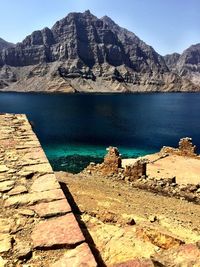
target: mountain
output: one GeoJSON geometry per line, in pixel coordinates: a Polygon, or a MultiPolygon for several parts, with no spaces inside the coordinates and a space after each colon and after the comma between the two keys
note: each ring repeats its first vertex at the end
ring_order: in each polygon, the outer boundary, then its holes
{"type": "Polygon", "coordinates": [[[184,77],[192,81],[192,83],[196,84],[198,87],[200,83],[200,44],[196,44],[191,46],[187,49],[180,55],[178,54],[174,54],[165,56],[165,60],[167,65],[168,65],[169,69],[175,72],[182,77],[184,77]]]}
{"type": "Polygon", "coordinates": [[[199,86],[195,85],[186,77],[182,76],[171,70],[171,66],[167,66],[168,62],[151,47],[141,40],[133,33],[119,26],[107,16],[99,19],[88,10],[83,13],[71,13],[63,19],[56,22],[51,29],[47,28],[34,32],[19,43],[14,46],[8,46],[0,51],[0,90],[14,91],[79,92],[127,92],[166,91],[193,91],[200,90],[199,86]]]}
{"type": "Polygon", "coordinates": [[[0,39],[0,52],[4,49],[11,47],[15,46],[14,45],[14,44],[8,42],[1,38],[0,39]]]}
{"type": "Polygon", "coordinates": [[[180,57],[180,54],[176,53],[172,53],[174,54],[169,54],[164,56],[164,60],[165,60],[167,67],[168,65],[169,70],[176,70],[176,65],[180,57]]]}

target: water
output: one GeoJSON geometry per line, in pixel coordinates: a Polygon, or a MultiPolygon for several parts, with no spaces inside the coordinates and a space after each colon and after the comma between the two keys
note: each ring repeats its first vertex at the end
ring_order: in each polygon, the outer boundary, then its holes
{"type": "Polygon", "coordinates": [[[25,113],[34,124],[34,129],[55,171],[56,170],[65,170],[75,172],[79,171],[91,162],[101,162],[108,146],[117,146],[120,150],[122,157],[135,157],[158,151],[163,145],[176,146],[180,138],[187,136],[191,136],[195,144],[200,148],[200,94],[195,93],[139,94],[108,94],[104,95],[76,94],[59,94],[13,93],[0,93],[0,112],[25,113]]]}

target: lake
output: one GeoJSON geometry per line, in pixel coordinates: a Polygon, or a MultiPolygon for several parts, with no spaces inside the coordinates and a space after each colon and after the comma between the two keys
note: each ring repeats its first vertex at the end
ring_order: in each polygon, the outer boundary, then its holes
{"type": "Polygon", "coordinates": [[[0,93],[0,112],[21,113],[25,113],[34,125],[34,129],[55,171],[56,170],[63,170],[77,172],[84,168],[90,162],[101,162],[106,152],[107,146],[117,146],[123,158],[130,157],[135,157],[151,153],[159,150],[163,145],[172,146],[177,146],[179,139],[188,136],[193,138],[193,142],[200,148],[200,93],[160,93],[138,94],[47,94],[25,93],[0,93]]]}

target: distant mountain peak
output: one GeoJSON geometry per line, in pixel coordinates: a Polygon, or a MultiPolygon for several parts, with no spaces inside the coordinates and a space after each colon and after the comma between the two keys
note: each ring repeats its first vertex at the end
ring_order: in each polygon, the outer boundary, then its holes
{"type": "MultiPolygon", "coordinates": [[[[182,87],[182,80],[176,73],[169,70],[163,57],[156,52],[153,48],[144,42],[132,32],[119,26],[107,15],[99,19],[88,10],[82,13],[78,12],[71,12],[64,18],[56,22],[51,29],[47,28],[35,31],[24,39],[21,43],[16,44],[11,50],[9,47],[14,45],[0,39],[0,79],[1,83],[0,88],[4,88],[6,83],[8,89],[13,86],[17,91],[17,86],[21,90],[42,90],[46,91],[51,90],[88,91],[132,91],[136,90],[141,91],[157,91],[168,90],[168,85],[171,90],[177,90],[177,86],[182,87]]],[[[172,56],[168,56],[168,62],[173,64],[174,68],[181,57],[183,56],[177,55],[172,56]]],[[[187,57],[187,61],[195,62],[194,60],[187,57]]],[[[195,53],[195,56],[200,53],[195,53]]]]}
{"type": "Polygon", "coordinates": [[[102,20],[108,23],[115,24],[117,24],[108,16],[106,15],[102,17],[101,20],[102,20]]]}
{"type": "Polygon", "coordinates": [[[86,14],[90,15],[91,13],[89,9],[87,10],[85,10],[84,14],[86,14]]]}

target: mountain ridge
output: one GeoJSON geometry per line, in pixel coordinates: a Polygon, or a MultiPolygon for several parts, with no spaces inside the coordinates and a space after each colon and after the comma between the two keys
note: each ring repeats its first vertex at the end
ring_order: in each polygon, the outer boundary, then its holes
{"type": "Polygon", "coordinates": [[[136,92],[188,91],[200,91],[200,85],[190,80],[191,75],[183,75],[178,70],[175,60],[169,54],[168,59],[160,55],[151,47],[134,34],[126,29],[119,26],[110,17],[106,16],[99,19],[88,10],[83,13],[70,13],[64,18],[56,22],[51,29],[46,27],[41,30],[35,31],[26,37],[22,42],[3,48],[0,52],[0,89],[4,91],[34,91],[57,92],[136,92]],[[171,59],[171,66],[169,63],[171,59]]]}
{"type": "Polygon", "coordinates": [[[0,39],[0,50],[1,52],[4,48],[5,49],[9,47],[13,47],[15,45],[12,43],[8,42],[5,40],[1,38],[0,39]]]}

